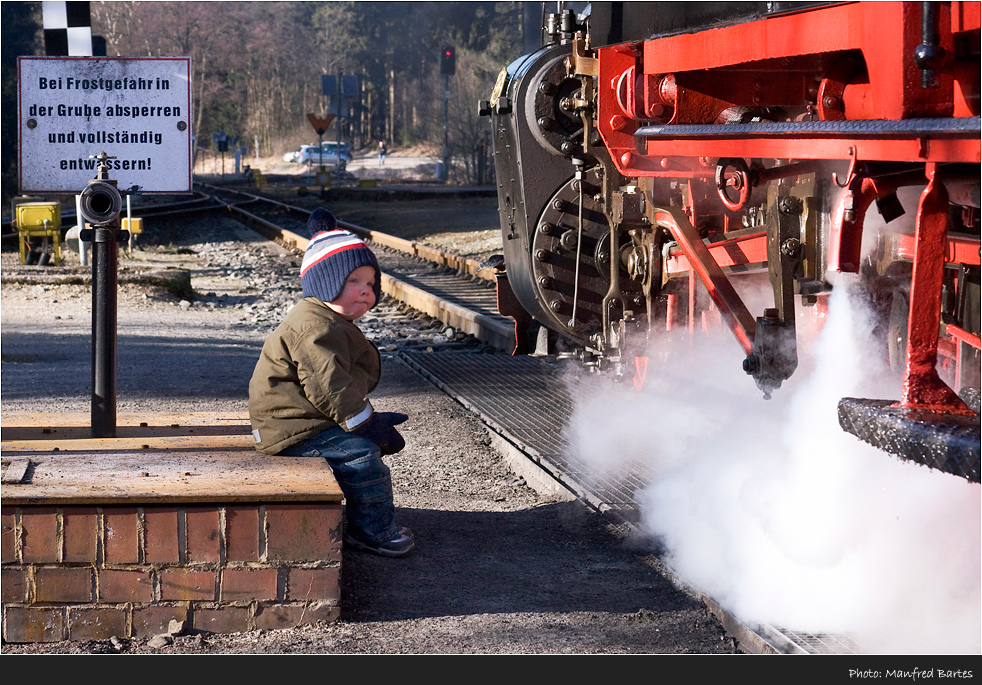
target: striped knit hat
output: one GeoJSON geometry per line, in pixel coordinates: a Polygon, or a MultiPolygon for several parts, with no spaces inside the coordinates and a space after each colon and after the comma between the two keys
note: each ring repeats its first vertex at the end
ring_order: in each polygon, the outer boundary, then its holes
{"type": "Polygon", "coordinates": [[[363,266],[373,266],[376,275],[374,289],[377,303],[381,298],[381,274],[375,255],[363,241],[353,234],[344,230],[320,231],[311,238],[305,253],[301,268],[301,281],[304,297],[312,296],[326,303],[332,302],[340,296],[349,275],[357,268],[363,266]]]}

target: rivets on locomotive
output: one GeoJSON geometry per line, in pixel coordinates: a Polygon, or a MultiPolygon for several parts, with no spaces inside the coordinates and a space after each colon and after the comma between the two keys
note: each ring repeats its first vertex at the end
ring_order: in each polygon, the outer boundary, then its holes
{"type": "Polygon", "coordinates": [[[535,250],[535,256],[534,254],[536,260],[541,262],[545,262],[549,261],[549,256],[550,256],[548,251],[543,249],[535,250]]]}
{"type": "Polygon", "coordinates": [[[558,312],[562,309],[562,303],[559,299],[554,299],[549,302],[551,310],[558,312]]]}
{"type": "Polygon", "coordinates": [[[544,235],[552,235],[555,229],[555,225],[548,222],[543,222],[539,227],[539,231],[544,235]]]}
{"type": "Polygon", "coordinates": [[[540,276],[537,280],[538,284],[544,289],[554,289],[554,279],[548,276],[540,276]]]}

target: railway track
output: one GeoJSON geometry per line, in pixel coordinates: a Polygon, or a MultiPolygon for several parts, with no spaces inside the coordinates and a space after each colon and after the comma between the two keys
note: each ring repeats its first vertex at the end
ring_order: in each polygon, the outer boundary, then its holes
{"type": "MultiPolygon", "coordinates": [[[[371,244],[382,268],[382,292],[446,324],[504,352],[512,352],[514,345],[514,325],[511,319],[498,314],[493,271],[475,260],[458,256],[415,241],[408,240],[339,220],[339,226],[358,235],[371,244]]],[[[200,208],[212,210],[223,208],[235,218],[269,239],[285,247],[302,252],[307,246],[306,223],[311,211],[254,194],[204,185],[204,191],[210,202],[200,208]]]]}

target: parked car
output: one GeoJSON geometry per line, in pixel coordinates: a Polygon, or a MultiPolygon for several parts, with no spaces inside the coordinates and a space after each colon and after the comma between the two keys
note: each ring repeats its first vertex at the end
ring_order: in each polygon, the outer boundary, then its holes
{"type": "MultiPolygon", "coordinates": [[[[283,158],[285,162],[305,164],[309,166],[321,165],[328,166],[337,166],[339,143],[335,142],[323,142],[321,146],[315,145],[304,145],[297,151],[286,153],[283,158]]],[[[351,144],[343,141],[340,145],[340,158],[342,167],[352,160],[351,144]]]]}
{"type": "Polygon", "coordinates": [[[284,162],[294,163],[298,162],[301,154],[303,150],[294,150],[296,151],[291,151],[284,154],[283,159],[284,162]]]}

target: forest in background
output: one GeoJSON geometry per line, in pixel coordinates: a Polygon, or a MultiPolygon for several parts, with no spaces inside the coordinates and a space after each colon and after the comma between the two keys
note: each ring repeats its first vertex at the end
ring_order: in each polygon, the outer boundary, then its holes
{"type": "MultiPolygon", "coordinates": [[[[321,75],[358,75],[361,93],[349,116],[341,121],[340,139],[350,141],[356,149],[384,140],[391,146],[427,145],[438,151],[444,146],[444,121],[446,115],[448,151],[468,178],[470,156],[488,131],[488,119],[477,116],[478,101],[489,97],[499,70],[531,47],[539,46],[541,2],[315,2],[221,2],[116,0],[90,3],[93,34],[105,38],[107,56],[190,56],[193,70],[192,131],[196,141],[195,154],[209,154],[214,132],[223,131],[257,157],[279,156],[303,143],[316,143],[317,135],[307,119],[308,112],[322,118],[328,111],[328,99],[322,94],[321,75]],[[455,72],[448,80],[440,74],[439,50],[446,44],[455,47],[455,72]],[[445,103],[445,84],[451,96],[445,103]]],[[[17,89],[16,56],[43,54],[41,2],[2,2],[3,134],[3,193],[5,201],[16,193],[17,89]]],[[[336,140],[338,123],[333,123],[323,139],[336,140]]]]}

